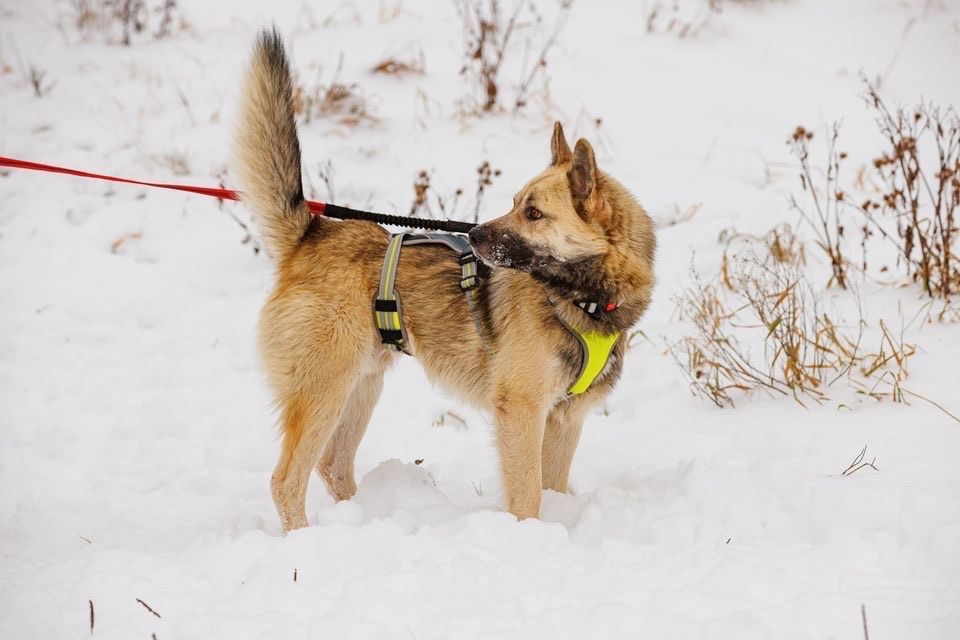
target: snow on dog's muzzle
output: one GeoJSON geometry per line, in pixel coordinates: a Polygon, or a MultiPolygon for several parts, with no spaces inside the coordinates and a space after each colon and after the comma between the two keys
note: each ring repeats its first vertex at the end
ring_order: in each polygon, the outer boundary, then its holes
{"type": "Polygon", "coordinates": [[[533,247],[519,235],[508,231],[500,231],[485,224],[471,229],[468,235],[476,255],[488,265],[523,270],[529,270],[532,266],[537,255],[533,247]]]}

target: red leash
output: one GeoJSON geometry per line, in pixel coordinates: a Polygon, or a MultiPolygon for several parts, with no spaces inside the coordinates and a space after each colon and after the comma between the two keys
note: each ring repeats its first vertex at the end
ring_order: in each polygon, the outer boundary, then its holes
{"type": "MultiPolygon", "coordinates": [[[[384,225],[460,233],[467,233],[477,224],[453,220],[427,219],[370,212],[328,203],[306,200],[310,213],[339,219],[362,220],[384,225]]],[[[0,167],[6,167],[69,175],[115,182],[194,193],[226,200],[240,201],[242,195],[237,191],[228,189],[143,181],[89,172],[63,167],[0,156],[0,167]]]]}
{"type": "MultiPolygon", "coordinates": [[[[214,197],[223,200],[240,201],[240,195],[237,191],[228,189],[143,181],[94,173],[63,167],[0,156],[0,167],[7,167],[53,173],[58,173],[113,182],[132,184],[150,187],[194,193],[214,197]]],[[[322,202],[307,201],[310,211],[315,214],[320,215],[324,214],[327,204],[322,202]]]]}

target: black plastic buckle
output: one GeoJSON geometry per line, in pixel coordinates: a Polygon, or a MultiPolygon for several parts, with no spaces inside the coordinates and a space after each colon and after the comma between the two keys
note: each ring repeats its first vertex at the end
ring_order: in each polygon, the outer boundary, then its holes
{"type": "Polygon", "coordinates": [[[402,332],[400,330],[386,329],[377,329],[381,338],[381,342],[384,344],[393,344],[399,347],[401,345],[403,338],[402,332]]]}
{"type": "Polygon", "coordinates": [[[470,262],[476,262],[477,258],[475,254],[471,252],[466,252],[468,253],[461,254],[459,258],[459,263],[461,266],[466,264],[470,262]]]}
{"type": "Polygon", "coordinates": [[[398,311],[397,300],[378,299],[375,299],[374,309],[378,312],[394,312],[398,311]]]}

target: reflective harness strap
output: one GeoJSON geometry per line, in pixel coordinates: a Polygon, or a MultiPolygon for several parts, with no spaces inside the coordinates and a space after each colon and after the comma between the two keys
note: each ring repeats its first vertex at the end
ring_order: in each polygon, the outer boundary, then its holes
{"type": "Polygon", "coordinates": [[[392,237],[385,254],[377,297],[374,303],[374,313],[375,323],[383,344],[396,351],[408,353],[406,346],[406,334],[401,321],[399,298],[395,290],[396,272],[402,245],[442,244],[458,253],[461,270],[460,288],[464,293],[484,349],[489,358],[491,354],[488,339],[489,334],[478,307],[479,303],[478,289],[480,282],[478,271],[477,259],[467,238],[463,236],[450,234],[424,234],[402,233],[392,237]]]}
{"type": "Polygon", "coordinates": [[[400,302],[395,290],[396,273],[402,245],[406,234],[402,233],[393,236],[386,251],[381,272],[380,283],[377,296],[374,302],[374,321],[383,344],[394,351],[405,352],[405,340],[406,336],[402,325],[400,313],[400,302]]]}

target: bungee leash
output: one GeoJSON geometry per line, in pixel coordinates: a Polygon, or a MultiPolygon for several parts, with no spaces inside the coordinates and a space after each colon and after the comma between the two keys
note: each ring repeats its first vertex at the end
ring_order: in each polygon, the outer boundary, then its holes
{"type": "MultiPolygon", "coordinates": [[[[383,225],[467,234],[477,224],[445,219],[427,219],[370,212],[317,201],[306,200],[311,213],[338,219],[363,220],[383,225]]],[[[70,175],[85,178],[200,194],[224,200],[241,201],[241,192],[230,189],[144,181],[84,171],[65,167],[0,156],[0,167],[4,167],[70,175]]]]}

